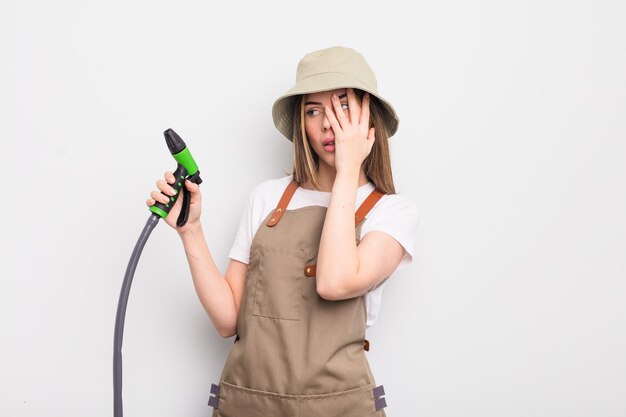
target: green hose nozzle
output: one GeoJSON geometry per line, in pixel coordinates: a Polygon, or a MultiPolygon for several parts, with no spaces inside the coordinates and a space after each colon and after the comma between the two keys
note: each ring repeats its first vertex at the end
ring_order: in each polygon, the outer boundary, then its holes
{"type": "Polygon", "coordinates": [[[164,131],[164,135],[166,142],[171,154],[178,163],[177,168],[174,173],[175,179],[175,183],[170,185],[176,190],[176,195],[167,198],[171,199],[166,205],[159,202],[150,207],[150,211],[158,215],[162,218],[166,218],[177,199],[182,188],[184,196],[183,204],[183,208],[177,222],[178,226],[184,225],[188,216],[189,204],[189,192],[184,186],[184,181],[189,180],[199,185],[202,181],[199,175],[199,169],[194,159],[185,143],[175,131],[171,128],[164,131]]]}

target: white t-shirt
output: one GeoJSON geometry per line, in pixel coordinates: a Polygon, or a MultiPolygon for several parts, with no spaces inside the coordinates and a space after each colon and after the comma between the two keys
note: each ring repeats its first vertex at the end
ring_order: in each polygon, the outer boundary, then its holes
{"type": "MultiPolygon", "coordinates": [[[[385,232],[401,244],[405,251],[404,255],[397,269],[401,269],[409,265],[413,259],[416,233],[419,216],[417,206],[407,198],[397,194],[383,196],[369,212],[361,227],[361,240],[369,231],[380,231],[385,232]]],[[[248,205],[243,214],[235,240],[228,257],[248,265],[251,245],[254,235],[270,212],[275,209],[288,184],[292,181],[292,175],[283,178],[268,180],[260,184],[250,193],[248,205]]],[[[309,206],[317,206],[328,207],[331,193],[311,190],[298,187],[287,208],[291,210],[309,206]]],[[[367,327],[371,326],[375,321],[379,313],[385,282],[365,295],[367,314],[367,327]]],[[[372,182],[359,187],[357,192],[356,207],[358,208],[361,204],[374,189],[372,182]]]]}

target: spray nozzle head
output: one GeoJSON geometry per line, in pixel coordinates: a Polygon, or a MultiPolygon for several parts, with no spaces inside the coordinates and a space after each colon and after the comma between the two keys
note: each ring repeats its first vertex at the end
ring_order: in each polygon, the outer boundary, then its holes
{"type": "Polygon", "coordinates": [[[173,129],[169,128],[164,133],[165,139],[168,147],[172,155],[178,154],[186,148],[186,144],[180,137],[173,129]]]}

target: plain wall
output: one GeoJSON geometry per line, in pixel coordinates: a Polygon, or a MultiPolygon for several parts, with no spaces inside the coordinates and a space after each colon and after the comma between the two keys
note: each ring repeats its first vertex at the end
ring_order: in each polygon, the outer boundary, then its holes
{"type": "MultiPolygon", "coordinates": [[[[297,62],[306,52],[339,44],[360,50],[377,73],[380,93],[394,104],[402,122],[391,143],[397,190],[418,203],[420,218],[415,262],[388,281],[378,322],[367,333],[373,347],[367,355],[377,379],[387,389],[388,416],[457,417],[609,417],[626,416],[626,123],[626,8],[621,1],[320,1],[316,2],[6,1],[0,7],[0,182],[4,199],[0,212],[0,416],[111,416],[113,327],[120,286],[131,251],[148,216],[145,200],[164,171],[176,168],[161,134],[171,126],[188,142],[204,176],[203,227],[215,258],[222,271],[249,192],[259,182],[291,171],[291,144],[273,128],[270,105],[293,84],[297,62]]],[[[233,339],[219,338],[196,297],[179,236],[162,222],[151,236],[137,269],[128,308],[124,342],[124,403],[126,416],[208,416],[209,385],[217,380],[233,339]]]]}

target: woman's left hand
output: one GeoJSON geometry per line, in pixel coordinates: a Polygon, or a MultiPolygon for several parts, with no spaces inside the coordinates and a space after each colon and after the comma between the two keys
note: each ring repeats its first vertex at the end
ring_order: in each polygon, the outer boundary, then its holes
{"type": "Polygon", "coordinates": [[[369,128],[369,119],[370,113],[369,109],[370,99],[369,92],[364,94],[361,106],[357,100],[353,88],[347,88],[348,110],[347,114],[342,108],[341,102],[335,93],[332,97],[333,110],[326,106],[325,111],[334,133],[335,137],[335,168],[338,173],[345,170],[354,172],[354,170],[359,171],[363,162],[369,154],[373,146],[375,138],[375,128],[369,128]]]}

